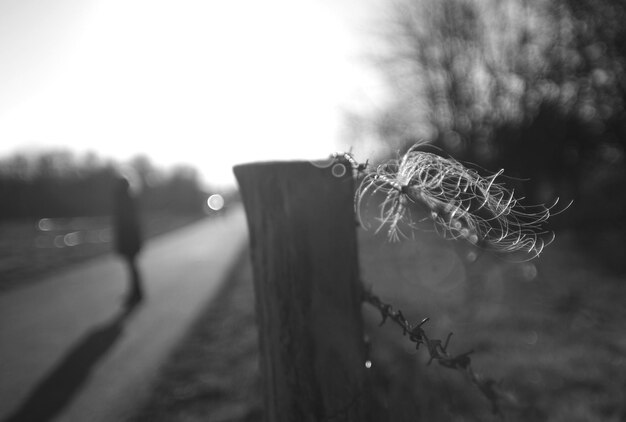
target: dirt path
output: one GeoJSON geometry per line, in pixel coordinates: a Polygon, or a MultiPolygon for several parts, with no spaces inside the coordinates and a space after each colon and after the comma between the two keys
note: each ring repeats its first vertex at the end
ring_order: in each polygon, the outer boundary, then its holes
{"type": "Polygon", "coordinates": [[[13,414],[16,420],[52,420],[51,414],[59,421],[123,421],[145,397],[160,366],[193,319],[217,290],[247,239],[243,209],[237,208],[221,218],[203,220],[148,243],[140,259],[140,267],[147,291],[147,300],[128,313],[123,310],[122,300],[126,291],[127,276],[123,264],[117,257],[109,255],[52,276],[50,280],[0,296],[0,421],[13,414]]]}

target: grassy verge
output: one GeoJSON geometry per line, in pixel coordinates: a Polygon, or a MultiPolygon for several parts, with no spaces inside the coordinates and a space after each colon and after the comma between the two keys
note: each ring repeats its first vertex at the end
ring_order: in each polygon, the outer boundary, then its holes
{"type": "MultiPolygon", "coordinates": [[[[515,263],[487,254],[470,264],[473,251],[462,244],[447,242],[427,233],[414,240],[391,244],[370,232],[360,232],[360,251],[363,279],[380,297],[400,309],[412,323],[430,316],[427,331],[431,337],[444,339],[450,331],[455,332],[448,349],[453,355],[473,349],[473,370],[502,382],[501,387],[512,399],[502,406],[507,421],[626,421],[626,310],[623,304],[626,288],[623,278],[604,270],[588,259],[585,251],[577,248],[573,236],[563,233],[538,261],[515,263]]],[[[249,263],[245,255],[220,293],[193,327],[165,368],[150,400],[136,419],[140,421],[261,421],[261,406],[252,285],[249,263]]],[[[495,421],[501,419],[491,413],[490,402],[460,373],[434,364],[427,366],[428,354],[423,350],[416,350],[396,326],[389,323],[379,328],[380,315],[366,304],[363,313],[371,342],[372,378],[382,420],[396,422],[421,420],[432,421],[495,421]]]]}
{"type": "Polygon", "coordinates": [[[191,327],[184,340],[174,352],[163,368],[150,398],[133,420],[151,422],[201,421],[210,422],[259,421],[261,417],[261,397],[258,364],[257,335],[253,304],[254,300],[250,265],[247,249],[219,292],[207,306],[206,310],[191,327]]]}
{"type": "MultiPolygon", "coordinates": [[[[507,421],[626,421],[626,342],[623,333],[626,326],[626,312],[623,304],[626,288],[623,278],[606,271],[589,260],[585,251],[577,248],[572,235],[563,232],[541,258],[532,262],[514,263],[486,253],[471,265],[466,258],[475,252],[462,244],[443,241],[435,236],[420,234],[419,239],[397,244],[384,244],[370,233],[361,233],[361,252],[364,277],[379,295],[399,309],[414,323],[430,316],[427,331],[431,338],[445,339],[448,332],[455,332],[448,349],[453,355],[474,349],[471,356],[474,370],[501,382],[501,387],[512,399],[502,406],[507,421]]],[[[410,342],[391,324],[378,328],[379,315],[370,309],[365,311],[372,339],[373,362],[380,367],[377,380],[379,401],[385,405],[391,421],[435,420],[440,421],[479,421],[502,420],[492,414],[489,401],[460,373],[433,364],[427,367],[428,354],[423,350],[415,351],[410,342]]]]}

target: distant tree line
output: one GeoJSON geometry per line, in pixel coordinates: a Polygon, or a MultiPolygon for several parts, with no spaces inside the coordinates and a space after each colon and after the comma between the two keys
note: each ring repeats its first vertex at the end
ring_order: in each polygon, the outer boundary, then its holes
{"type": "Polygon", "coordinates": [[[124,164],[101,158],[94,154],[79,156],[67,151],[50,151],[41,153],[19,153],[7,158],[0,160],[0,220],[29,218],[87,216],[107,215],[111,213],[113,205],[113,188],[117,179],[122,176],[127,177],[136,191],[140,209],[144,211],[165,211],[175,213],[202,213],[207,194],[201,187],[197,171],[190,166],[181,166],[165,171],[154,166],[146,157],[140,156],[124,164]]]}

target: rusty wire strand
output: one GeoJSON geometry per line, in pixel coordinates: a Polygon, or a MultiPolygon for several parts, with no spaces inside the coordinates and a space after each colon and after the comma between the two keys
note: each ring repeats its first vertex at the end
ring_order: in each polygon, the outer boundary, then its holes
{"type": "Polygon", "coordinates": [[[478,373],[472,368],[470,355],[474,350],[455,355],[451,354],[448,350],[449,343],[452,336],[452,331],[448,334],[445,341],[432,338],[427,334],[423,327],[430,319],[426,318],[415,324],[411,324],[404,316],[400,310],[394,310],[392,305],[385,303],[369,289],[364,287],[362,301],[376,308],[380,312],[382,319],[379,326],[390,320],[401,328],[404,336],[408,336],[409,341],[415,343],[417,351],[424,344],[429,355],[428,365],[436,360],[441,366],[461,372],[469,379],[490,402],[493,413],[503,417],[500,403],[506,403],[513,406],[516,401],[512,395],[501,389],[500,383],[491,378],[478,373]]]}

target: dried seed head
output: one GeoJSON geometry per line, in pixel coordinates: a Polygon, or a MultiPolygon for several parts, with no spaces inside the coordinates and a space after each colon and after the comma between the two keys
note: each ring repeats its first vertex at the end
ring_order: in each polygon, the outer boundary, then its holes
{"type": "Polygon", "coordinates": [[[545,246],[553,240],[553,234],[542,228],[552,213],[554,206],[548,207],[542,205],[530,206],[521,205],[513,193],[495,181],[504,171],[483,178],[476,171],[467,168],[456,160],[419,150],[420,144],[416,144],[400,159],[390,160],[367,173],[357,191],[355,202],[359,219],[364,226],[361,216],[361,210],[364,198],[379,193],[385,195],[380,207],[380,228],[387,226],[390,240],[396,240],[405,235],[402,229],[415,230],[419,222],[429,217],[416,219],[416,209],[422,208],[422,216],[430,216],[436,230],[446,238],[464,239],[473,244],[501,252],[524,252],[534,257],[539,255],[545,246]]]}

